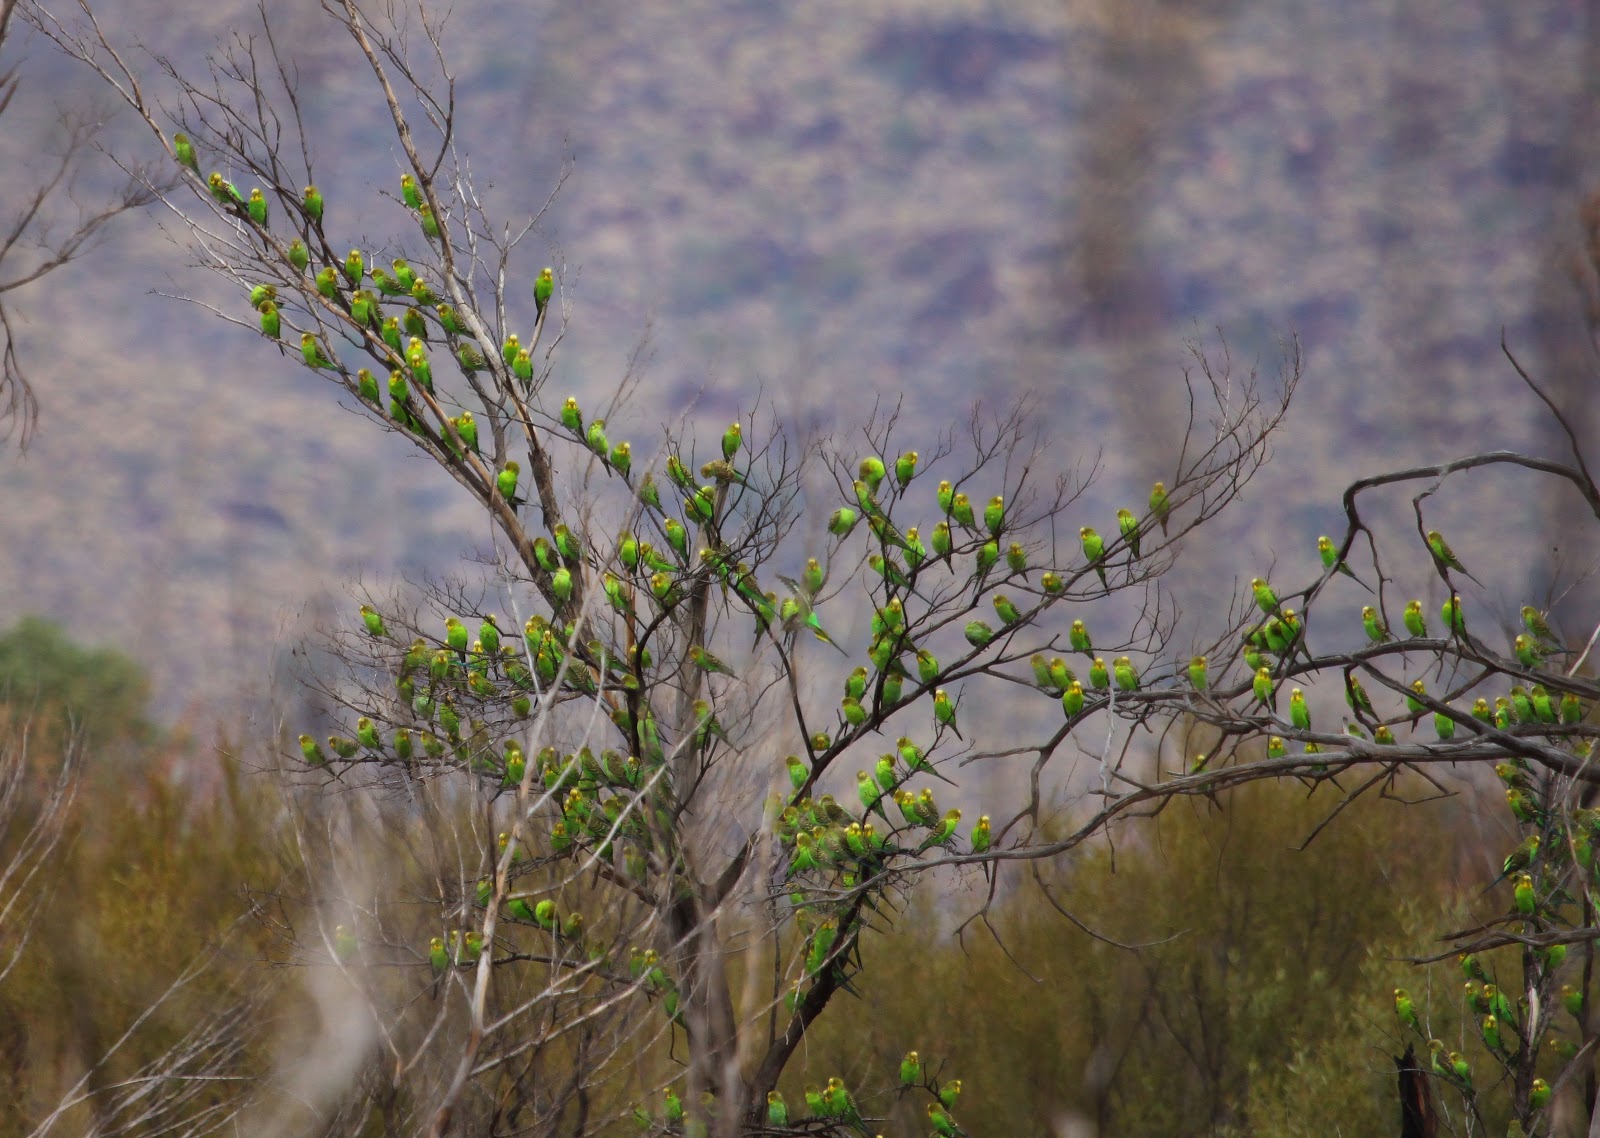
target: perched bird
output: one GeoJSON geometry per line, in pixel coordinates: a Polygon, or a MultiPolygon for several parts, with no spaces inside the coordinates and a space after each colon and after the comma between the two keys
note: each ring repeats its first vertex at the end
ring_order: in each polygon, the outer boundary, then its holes
{"type": "Polygon", "coordinates": [[[1097,691],[1105,691],[1110,689],[1110,674],[1102,657],[1094,657],[1089,672],[1090,685],[1097,691]]]}
{"type": "Polygon", "coordinates": [[[958,808],[951,808],[945,814],[940,822],[935,826],[930,827],[931,831],[918,848],[916,852],[920,853],[934,847],[943,845],[951,839],[960,821],[961,813],[958,808]]]}
{"type": "Polygon", "coordinates": [[[913,1050],[906,1053],[901,1063],[899,1071],[900,1077],[900,1083],[902,1087],[913,1087],[921,1084],[923,1080],[923,1072],[918,1051],[913,1050]]]}
{"type": "Polygon", "coordinates": [[[208,177],[208,187],[214,199],[220,204],[226,206],[243,206],[244,200],[232,183],[224,179],[220,173],[214,171],[208,177]]]}
{"type": "Polygon", "coordinates": [[[1119,688],[1126,692],[1136,691],[1139,687],[1139,676],[1128,656],[1120,656],[1114,661],[1113,673],[1119,688]]]}
{"type": "Polygon", "coordinates": [[[261,227],[266,228],[268,217],[268,204],[261,190],[257,187],[251,190],[248,199],[246,209],[249,216],[254,223],[261,227]]]}
{"type": "Polygon", "coordinates": [[[186,134],[179,132],[173,136],[173,144],[174,156],[179,163],[198,175],[199,171],[197,157],[191,141],[186,134]]]}
{"type": "Polygon", "coordinates": [[[767,1092],[767,1120],[770,1125],[776,1127],[788,1127],[790,1117],[788,1108],[781,1093],[776,1090],[767,1092]]]}
{"type": "Polygon", "coordinates": [[[1310,730],[1310,721],[1309,712],[1302,689],[1292,688],[1290,696],[1290,721],[1296,729],[1306,731],[1310,730]]]}
{"type": "Polygon", "coordinates": [[[1554,645],[1558,642],[1551,629],[1544,614],[1531,605],[1524,605],[1521,609],[1521,616],[1525,629],[1538,641],[1554,645]]]}
{"type": "Polygon", "coordinates": [[[1188,666],[1188,677],[1192,687],[1197,691],[1205,691],[1208,686],[1208,671],[1207,658],[1202,655],[1195,655],[1191,660],[1188,666]]]}
{"type": "Polygon", "coordinates": [[[267,337],[275,340],[279,338],[281,331],[281,318],[275,303],[270,299],[266,299],[259,307],[260,331],[267,337]]]}
{"type": "Polygon", "coordinates": [[[1162,530],[1163,536],[1167,535],[1170,509],[1165,484],[1161,481],[1156,481],[1153,486],[1148,501],[1149,511],[1157,520],[1162,530]]]}
{"type": "Polygon", "coordinates": [[[965,493],[957,491],[952,498],[950,514],[953,520],[959,525],[968,530],[976,530],[976,522],[974,512],[969,499],[965,493]]]}
{"type": "Polygon", "coordinates": [[[359,609],[366,629],[370,635],[376,638],[386,637],[388,633],[381,614],[370,605],[362,604],[359,609]]]}
{"type": "Polygon", "coordinates": [[[991,536],[998,538],[1002,531],[1004,525],[1005,505],[1003,496],[996,495],[991,498],[984,511],[985,524],[991,536]]]}
{"type": "Polygon", "coordinates": [[[1534,913],[1536,906],[1536,894],[1532,877],[1526,873],[1518,874],[1514,887],[1514,899],[1518,912],[1525,916],[1530,916],[1534,913]]]}
{"type": "Polygon", "coordinates": [[[1406,989],[1397,987],[1394,991],[1394,1006],[1396,1015],[1401,1022],[1414,1030],[1421,1031],[1418,1019],[1412,999],[1406,989]]]}
{"type": "Polygon", "coordinates": [[[1513,644],[1514,654],[1519,663],[1530,670],[1539,668],[1544,658],[1543,646],[1537,639],[1525,634],[1518,634],[1515,638],[1513,644]]]}
{"type": "Polygon", "coordinates": [[[974,827],[970,839],[971,853],[976,854],[981,854],[988,851],[991,845],[991,823],[988,815],[982,815],[974,827]]]}
{"type": "Polygon", "coordinates": [[[1490,1015],[1484,1018],[1480,1026],[1481,1034],[1485,1045],[1491,1052],[1500,1052],[1504,1050],[1502,1039],[1499,1032],[1499,1024],[1496,1016],[1490,1015]]]}
{"type": "Polygon", "coordinates": [[[1085,526],[1080,528],[1080,540],[1085,557],[1094,569],[1103,587],[1108,587],[1107,575],[1103,565],[1104,551],[1104,541],[1092,527],[1085,526]]]}
{"type": "Polygon", "coordinates": [[[1403,621],[1408,632],[1412,637],[1423,638],[1427,636],[1427,629],[1422,613],[1420,600],[1413,599],[1407,603],[1404,613],[1403,621]]]}
{"type": "Polygon", "coordinates": [[[496,488],[503,498],[511,505],[515,507],[521,504],[521,500],[517,497],[517,487],[519,478],[520,466],[515,460],[507,460],[503,468],[496,476],[496,488]]]}
{"type": "Polygon", "coordinates": [[[1338,552],[1331,538],[1325,534],[1316,539],[1320,559],[1325,571],[1332,570],[1354,579],[1359,580],[1350,568],[1343,561],[1338,558],[1338,552]]]}
{"type": "Polygon", "coordinates": [[[833,512],[829,519],[827,527],[830,534],[840,539],[847,537],[857,523],[858,515],[856,511],[848,507],[840,507],[833,512]]]}
{"type": "Polygon", "coordinates": [[[1264,666],[1255,673],[1252,684],[1253,693],[1259,702],[1270,709],[1273,707],[1274,687],[1271,669],[1264,666]]]}
{"type": "Polygon", "coordinates": [[[1140,558],[1140,532],[1138,520],[1128,508],[1120,508],[1117,513],[1117,517],[1120,534],[1128,544],[1130,551],[1135,559],[1140,558]]]}
{"type": "Polygon", "coordinates": [[[1436,566],[1442,574],[1446,569],[1454,569],[1480,585],[1482,584],[1464,567],[1446,542],[1437,530],[1429,530],[1426,536],[1427,544],[1436,566]]]}
{"type": "Polygon", "coordinates": [[[1387,627],[1380,620],[1376,609],[1371,606],[1364,606],[1362,610],[1363,627],[1370,642],[1375,644],[1387,641],[1390,637],[1387,627]]]}
{"type": "Polygon", "coordinates": [[[535,282],[533,289],[537,316],[542,317],[547,306],[553,294],[553,268],[546,266],[541,272],[535,282]]]}
{"type": "Polygon", "coordinates": [[[307,366],[316,369],[331,369],[336,366],[324,351],[315,334],[306,331],[301,338],[302,355],[307,366]]]}
{"type": "Polygon", "coordinates": [[[919,454],[914,450],[910,450],[903,453],[895,462],[894,469],[897,484],[902,493],[915,475],[919,454]]]}
{"type": "Polygon", "coordinates": [[[1274,591],[1266,580],[1258,577],[1251,580],[1251,586],[1254,599],[1263,613],[1269,616],[1275,615],[1279,606],[1279,601],[1274,591]]]}
{"type": "Polygon", "coordinates": [[[860,460],[858,467],[858,480],[865,485],[869,495],[875,495],[878,489],[886,475],[886,467],[882,459],[875,455],[868,455],[860,460]]]}
{"type": "Polygon", "coordinates": [[[315,185],[306,185],[303,190],[302,207],[305,213],[315,226],[320,226],[323,220],[325,203],[321,194],[315,185]]]}
{"type": "Polygon", "coordinates": [[[1093,656],[1092,638],[1088,632],[1085,624],[1080,618],[1073,621],[1069,631],[1069,643],[1074,651],[1080,652],[1093,656]]]}

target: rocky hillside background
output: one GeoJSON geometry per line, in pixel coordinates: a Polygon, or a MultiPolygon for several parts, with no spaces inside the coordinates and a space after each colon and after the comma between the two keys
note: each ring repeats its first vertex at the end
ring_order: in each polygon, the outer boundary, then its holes
{"type": "MultiPolygon", "coordinates": [[[[1501,330],[1562,399],[1579,408],[1594,363],[1569,269],[1583,245],[1577,205],[1599,182],[1593,85],[1600,35],[1576,0],[1495,4],[1216,0],[1206,3],[767,2],[695,0],[669,5],[461,0],[447,27],[464,146],[494,208],[513,218],[539,209],[568,161],[572,172],[528,249],[525,273],[557,264],[568,318],[552,389],[601,405],[633,364],[641,384],[612,431],[640,441],[684,414],[706,434],[759,403],[784,420],[848,436],[874,401],[904,398],[909,419],[936,430],[972,404],[1033,398],[1061,464],[1104,453],[1104,480],[1084,508],[1109,513],[1167,473],[1182,411],[1183,340],[1226,337],[1236,368],[1275,372],[1284,338],[1299,335],[1307,374],[1273,466],[1242,511],[1195,545],[1177,593],[1193,607],[1275,560],[1287,575],[1312,569],[1314,536],[1337,525],[1337,491],[1356,474],[1498,446],[1553,448],[1559,444],[1498,351],[1501,330]]],[[[155,211],[121,220],[94,253],[18,296],[23,352],[38,385],[44,418],[30,450],[0,452],[0,625],[32,611],[62,620],[78,639],[120,645],[150,669],[160,713],[260,708],[288,647],[357,579],[373,586],[450,571],[488,535],[455,484],[341,406],[322,381],[177,294],[250,316],[243,301],[197,270],[155,211]]],[[[315,3],[271,4],[275,35],[296,63],[331,222],[376,251],[407,223],[387,199],[399,174],[383,111],[350,44],[330,35],[315,3]]],[[[1530,501],[1485,478],[1482,495],[1437,503],[1458,550],[1494,587],[1525,587],[1529,560],[1503,551],[1560,544],[1550,523],[1571,503],[1530,501]]],[[[260,33],[254,9],[236,1],[153,0],[103,13],[156,91],[155,54],[192,69],[221,38],[260,33]]],[[[0,199],[59,138],[58,108],[106,100],[92,78],[35,38],[17,40],[25,86],[0,142],[0,199]]],[[[123,154],[150,144],[116,118],[106,142],[123,154]]]]}

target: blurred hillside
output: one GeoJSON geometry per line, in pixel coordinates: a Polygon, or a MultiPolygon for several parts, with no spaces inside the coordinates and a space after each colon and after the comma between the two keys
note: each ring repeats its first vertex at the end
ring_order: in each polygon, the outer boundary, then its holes
{"type": "MultiPolygon", "coordinates": [[[[1282,337],[1302,337],[1308,374],[1267,485],[1196,548],[1177,594],[1192,605],[1275,559],[1290,574],[1311,570],[1311,539],[1337,524],[1337,488],[1358,473],[1496,446],[1544,446],[1547,430],[1497,350],[1502,326],[1530,365],[1568,392],[1582,379],[1581,322],[1564,266],[1579,237],[1575,202],[1597,179],[1590,85],[1597,34],[1579,4],[1321,3],[819,3],[795,7],[722,0],[653,7],[473,1],[456,5],[449,29],[462,139],[492,210],[512,219],[538,210],[569,157],[574,169],[519,268],[559,265],[569,320],[550,391],[604,404],[639,351],[640,391],[612,423],[637,440],[685,414],[706,433],[763,399],[782,420],[848,435],[873,400],[905,398],[912,424],[945,426],[973,401],[1036,397],[1061,465],[1105,451],[1106,477],[1087,507],[1106,515],[1168,471],[1181,412],[1182,339],[1223,331],[1237,367],[1274,372],[1282,337]]],[[[368,429],[302,368],[171,293],[248,317],[242,298],[192,268],[158,212],[124,221],[101,249],[18,299],[45,417],[30,453],[2,455],[0,624],[40,611],[88,641],[120,644],[151,670],[159,713],[254,706],[331,589],[446,572],[489,537],[458,489],[399,440],[368,429]]],[[[350,45],[330,37],[314,4],[274,6],[275,34],[295,60],[331,227],[380,255],[406,220],[388,200],[398,174],[386,118],[350,45]]],[[[217,39],[253,28],[250,4],[155,1],[103,13],[116,34],[192,70],[217,39]]],[[[56,136],[55,108],[105,97],[42,41],[23,39],[24,102],[0,142],[0,189],[56,136]]],[[[1492,533],[1466,530],[1482,501],[1437,503],[1468,564],[1485,565],[1492,533]]],[[[1501,560],[1486,578],[1495,587],[1522,586],[1526,565],[1501,560]]],[[[151,143],[118,119],[110,142],[148,153],[151,143]]],[[[1513,533],[1561,506],[1509,510],[1513,533]]],[[[129,57],[158,91],[159,69],[136,50],[129,57]]]]}

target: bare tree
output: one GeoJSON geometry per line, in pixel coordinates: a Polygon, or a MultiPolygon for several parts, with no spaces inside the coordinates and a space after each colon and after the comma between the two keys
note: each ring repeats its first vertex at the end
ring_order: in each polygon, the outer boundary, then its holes
{"type": "MultiPolygon", "coordinates": [[[[86,252],[107,223],[124,211],[148,204],[153,199],[148,176],[128,177],[118,191],[99,202],[80,201],[76,185],[87,153],[97,147],[101,124],[93,114],[64,111],[60,113],[60,143],[30,187],[18,195],[10,217],[0,223],[0,351],[0,438],[15,437],[25,450],[38,412],[38,403],[16,346],[10,296],[86,252]]],[[[6,113],[22,84],[18,62],[0,66],[0,117],[6,113]]],[[[0,0],[0,54],[5,50],[19,0],[0,0]]]]}

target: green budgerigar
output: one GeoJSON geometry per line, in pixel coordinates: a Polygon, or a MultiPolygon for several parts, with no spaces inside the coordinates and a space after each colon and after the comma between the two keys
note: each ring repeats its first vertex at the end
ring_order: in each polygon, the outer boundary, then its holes
{"type": "Polygon", "coordinates": [[[902,1087],[912,1087],[920,1085],[923,1080],[923,1070],[918,1051],[913,1050],[906,1053],[901,1062],[899,1071],[900,1077],[900,1083],[902,1087]]]}
{"type": "Polygon", "coordinates": [[[1108,578],[1103,564],[1104,552],[1104,541],[1092,527],[1085,526],[1080,528],[1080,540],[1083,552],[1088,562],[1094,569],[1103,587],[1108,587],[1108,578]]]}
{"type": "Polygon", "coordinates": [[[320,227],[324,218],[325,203],[322,195],[315,185],[308,185],[303,188],[302,201],[302,207],[306,215],[314,225],[320,227]]]}
{"type": "Polygon", "coordinates": [[[1403,988],[1395,988],[1394,993],[1394,1007],[1397,1018],[1404,1024],[1420,1032],[1421,1030],[1413,1001],[1407,990],[1403,988]]]}
{"type": "Polygon", "coordinates": [[[1252,682],[1253,694],[1258,702],[1271,709],[1274,703],[1274,686],[1271,669],[1264,666],[1256,672],[1252,682]]]}
{"type": "Polygon", "coordinates": [[[774,1127],[783,1128],[788,1126],[790,1118],[788,1107],[783,1097],[779,1091],[774,1090],[767,1092],[767,1118],[768,1124],[774,1127]]]}
{"type": "Polygon", "coordinates": [[[1120,690],[1127,692],[1137,691],[1140,685],[1138,674],[1128,656],[1120,656],[1114,661],[1113,668],[1114,677],[1120,690]]]}
{"type": "Polygon", "coordinates": [[[533,290],[537,317],[542,318],[553,294],[554,284],[552,268],[548,266],[542,269],[535,282],[533,290]]]}
{"type": "Polygon", "coordinates": [[[1298,688],[1292,688],[1290,696],[1290,721],[1295,728],[1302,731],[1310,731],[1310,717],[1303,691],[1298,688]]]}
{"type": "Polygon", "coordinates": [[[522,503],[517,494],[520,466],[515,460],[507,460],[503,467],[496,476],[496,487],[501,496],[514,507],[522,503]]]}
{"type": "Polygon", "coordinates": [[[1156,481],[1153,486],[1148,501],[1149,511],[1157,520],[1162,530],[1163,536],[1167,535],[1170,510],[1166,487],[1163,481],[1156,481]]]}
{"type": "Polygon", "coordinates": [[[173,136],[173,149],[176,160],[198,176],[199,172],[197,157],[191,141],[185,133],[179,132],[173,136]]]}
{"type": "Polygon", "coordinates": [[[1481,586],[1480,582],[1464,567],[1445,540],[1437,530],[1429,530],[1426,536],[1427,545],[1437,568],[1442,573],[1449,568],[1463,574],[1481,586]]]}
{"type": "Polygon", "coordinates": [[[323,349],[321,344],[316,335],[308,331],[302,334],[301,341],[302,355],[307,366],[316,369],[331,369],[336,366],[323,349]]]}
{"type": "Polygon", "coordinates": [[[1128,545],[1132,555],[1136,560],[1141,556],[1139,522],[1130,509],[1120,508],[1117,513],[1119,532],[1128,545]]]}

